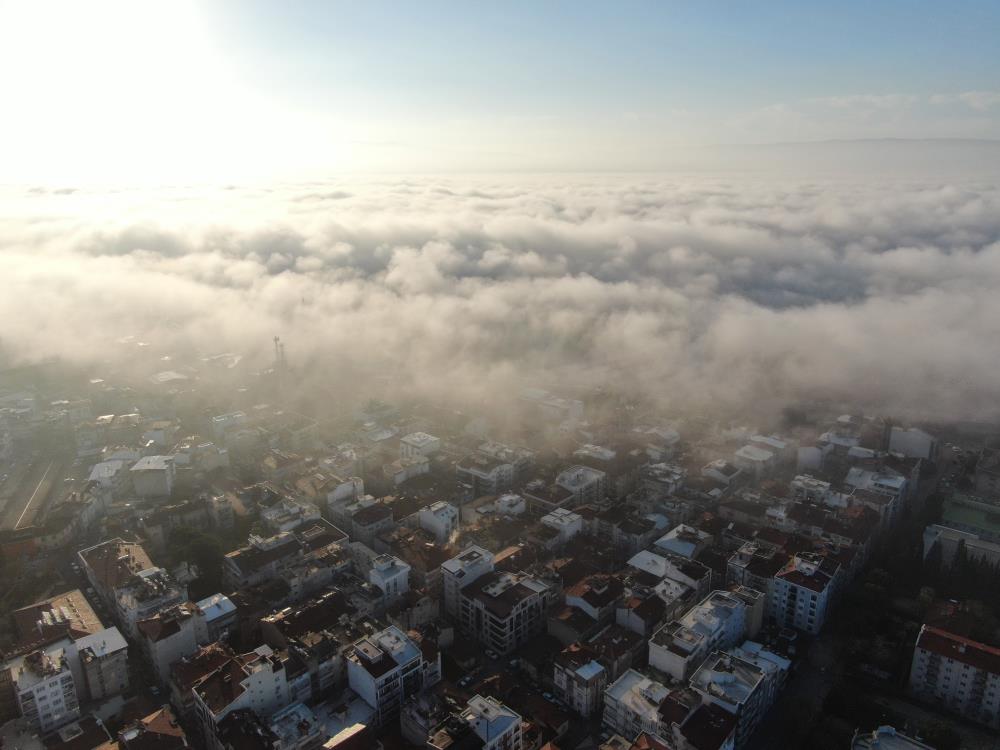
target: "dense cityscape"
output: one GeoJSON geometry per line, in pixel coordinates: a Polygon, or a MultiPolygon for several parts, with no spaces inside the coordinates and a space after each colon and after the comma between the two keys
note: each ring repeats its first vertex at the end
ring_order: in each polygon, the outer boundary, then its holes
{"type": "MultiPolygon", "coordinates": [[[[787,408],[764,425],[670,416],[606,387],[572,393],[529,385],[499,397],[508,427],[499,432],[489,414],[426,401],[359,398],[334,418],[315,418],[296,405],[298,373],[277,337],[270,366],[254,372],[228,352],[117,380],[53,361],[0,372],[0,445],[4,627],[0,701],[5,747],[290,749],[400,747],[530,750],[564,748],[713,750],[796,746],[923,748],[990,747],[1000,723],[1000,586],[1000,458],[983,423],[916,425],[819,402],[787,408]]],[[[134,351],[131,373],[172,359],[139,340],[117,344],[134,351]]]]}
{"type": "Polygon", "coordinates": [[[879,0],[724,2],[557,0],[490,3],[449,0],[0,0],[0,750],[1000,750],[1000,1],[879,0]]]}

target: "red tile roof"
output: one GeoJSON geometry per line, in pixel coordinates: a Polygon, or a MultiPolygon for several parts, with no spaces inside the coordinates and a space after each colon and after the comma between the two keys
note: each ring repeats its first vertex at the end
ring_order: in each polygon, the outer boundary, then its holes
{"type": "Polygon", "coordinates": [[[1000,648],[993,647],[949,632],[935,627],[924,625],[917,640],[917,648],[937,654],[991,673],[1000,674],[1000,648]]]}

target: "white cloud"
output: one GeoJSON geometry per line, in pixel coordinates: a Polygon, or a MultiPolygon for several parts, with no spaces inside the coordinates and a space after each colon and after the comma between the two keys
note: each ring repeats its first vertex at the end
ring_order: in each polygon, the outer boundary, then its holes
{"type": "Polygon", "coordinates": [[[879,410],[973,416],[997,413],[1000,324],[1000,188],[987,184],[809,182],[560,176],[545,178],[358,180],[343,184],[207,191],[186,202],[191,190],[58,194],[22,191],[2,196],[21,218],[0,221],[0,352],[20,360],[56,355],[94,364],[107,362],[117,337],[133,333],[163,349],[243,350],[265,362],[271,336],[281,334],[294,358],[355,392],[388,373],[399,388],[487,399],[519,382],[616,383],[673,408],[757,410],[800,399],[833,397],[879,410]],[[334,200],[297,200],[312,193],[337,195],[334,200]]]}

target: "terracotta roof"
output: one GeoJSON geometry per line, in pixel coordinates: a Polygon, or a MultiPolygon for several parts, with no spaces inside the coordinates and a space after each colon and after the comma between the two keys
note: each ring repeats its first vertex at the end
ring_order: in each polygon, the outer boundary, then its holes
{"type": "Polygon", "coordinates": [[[941,629],[924,625],[917,640],[917,647],[922,649],[994,674],[1000,674],[1000,648],[993,647],[967,638],[962,637],[941,629]]]}
{"type": "Polygon", "coordinates": [[[34,644],[40,642],[51,642],[67,635],[74,639],[98,632],[103,629],[103,625],[89,603],[80,590],[72,590],[17,610],[13,614],[15,627],[23,645],[34,644]]]}
{"type": "Polygon", "coordinates": [[[153,564],[141,545],[118,539],[114,539],[84,551],[81,555],[88,566],[93,572],[96,580],[100,585],[111,590],[118,588],[130,580],[135,573],[152,568],[153,564]]]}

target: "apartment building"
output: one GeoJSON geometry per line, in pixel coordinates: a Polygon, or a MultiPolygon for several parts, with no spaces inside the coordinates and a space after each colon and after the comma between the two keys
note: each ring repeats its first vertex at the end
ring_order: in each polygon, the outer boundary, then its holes
{"type": "Polygon", "coordinates": [[[521,750],[523,746],[522,723],[521,716],[495,698],[476,695],[468,701],[466,708],[456,715],[447,717],[433,729],[426,741],[426,747],[432,750],[456,750],[460,748],[475,748],[485,750],[521,750]]]}
{"type": "Polygon", "coordinates": [[[915,696],[935,705],[996,729],[1000,729],[1000,649],[954,634],[942,629],[924,625],[921,629],[914,649],[909,684],[910,692],[915,696]]]}
{"type": "Polygon", "coordinates": [[[703,702],[713,704],[736,716],[735,748],[744,746],[770,707],[773,693],[769,688],[766,673],[755,664],[728,653],[714,652],[691,677],[690,687],[702,696],[703,702]]]}
{"type": "Polygon", "coordinates": [[[460,595],[459,624],[462,631],[474,637],[487,648],[503,655],[509,653],[545,629],[548,611],[555,602],[560,592],[553,584],[522,573],[505,573],[493,572],[482,575],[474,582],[461,589],[460,595]]]}
{"type": "Polygon", "coordinates": [[[742,588],[736,591],[715,591],[677,620],[668,622],[655,632],[649,642],[649,665],[676,680],[686,680],[712,651],[734,646],[759,629],[765,603],[763,595],[753,590],[742,588]]]}
{"type": "Polygon", "coordinates": [[[442,589],[445,612],[455,618],[460,617],[461,601],[460,593],[462,588],[474,582],[483,575],[494,571],[494,557],[491,552],[482,547],[471,545],[460,554],[453,558],[444,562],[441,566],[442,589]]]}
{"type": "Polygon", "coordinates": [[[649,678],[631,668],[605,690],[604,701],[603,723],[606,728],[624,737],[635,737],[644,732],[659,737],[663,737],[663,729],[659,708],[670,692],[666,686],[649,678]]]}
{"type": "Polygon", "coordinates": [[[399,715],[402,704],[425,687],[425,674],[440,674],[440,656],[435,652],[436,665],[427,665],[422,649],[401,630],[393,625],[357,641],[347,655],[347,673],[349,686],[376,712],[375,721],[382,727],[399,715]]]}
{"type": "Polygon", "coordinates": [[[555,657],[553,667],[553,680],[556,694],[574,711],[587,718],[601,710],[601,703],[608,678],[607,671],[597,659],[597,654],[582,644],[572,644],[555,657]]]}
{"type": "Polygon", "coordinates": [[[80,715],[77,688],[65,647],[34,651],[14,661],[10,666],[14,695],[20,713],[30,726],[45,734],[77,719],[80,715]]]}
{"type": "Polygon", "coordinates": [[[443,501],[439,501],[419,509],[418,521],[421,528],[431,533],[439,544],[447,543],[458,528],[459,518],[459,512],[456,507],[443,501]]]}
{"type": "Polygon", "coordinates": [[[227,716],[235,711],[249,709],[264,720],[291,703],[290,689],[284,661],[267,646],[261,646],[251,652],[231,657],[220,666],[200,679],[192,688],[193,706],[204,737],[209,745],[216,750],[226,750],[217,738],[217,727],[227,716]]]}
{"type": "Polygon", "coordinates": [[[819,633],[826,620],[830,606],[839,584],[840,564],[830,558],[813,553],[804,552],[794,556],[774,577],[768,603],[768,617],[777,626],[792,628],[814,635],[819,633]]]}

